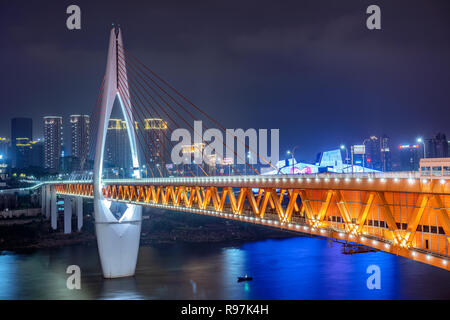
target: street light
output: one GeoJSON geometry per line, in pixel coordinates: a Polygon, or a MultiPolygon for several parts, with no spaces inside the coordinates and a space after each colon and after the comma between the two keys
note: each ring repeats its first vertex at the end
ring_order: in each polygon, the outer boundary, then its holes
{"type": "Polygon", "coordinates": [[[348,150],[345,145],[342,144],[340,147],[341,150],[345,150],[346,152],[345,164],[349,165],[348,164],[349,159],[348,156],[348,150]]]}
{"type": "Polygon", "coordinates": [[[424,158],[426,158],[426,146],[424,141],[420,136],[418,139],[417,137],[417,142],[422,144],[423,146],[423,150],[424,158]]]}

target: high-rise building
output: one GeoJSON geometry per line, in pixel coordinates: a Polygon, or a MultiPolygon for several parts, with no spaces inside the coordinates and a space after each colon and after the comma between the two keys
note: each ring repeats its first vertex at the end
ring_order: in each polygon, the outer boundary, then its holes
{"type": "Polygon", "coordinates": [[[166,135],[166,131],[168,127],[166,122],[164,120],[155,118],[148,118],[144,120],[144,131],[145,137],[148,142],[149,146],[152,150],[147,157],[142,159],[144,161],[148,161],[152,162],[148,165],[159,167],[159,170],[165,170],[166,161],[168,152],[167,149],[166,135]]]}
{"type": "Polygon", "coordinates": [[[79,169],[83,168],[86,161],[89,152],[90,132],[90,119],[88,115],[70,115],[71,131],[71,155],[75,160],[78,164],[79,169]]]}
{"type": "Polygon", "coordinates": [[[44,168],[44,142],[39,139],[34,141],[33,140],[30,144],[31,152],[31,157],[30,166],[35,167],[44,168]]]}
{"type": "Polygon", "coordinates": [[[388,136],[387,135],[383,135],[380,139],[381,157],[381,166],[382,164],[381,170],[384,171],[391,171],[392,169],[392,159],[390,147],[390,140],[388,136]]]}
{"type": "Polygon", "coordinates": [[[8,157],[9,153],[9,139],[1,137],[0,138],[0,178],[1,180],[5,179],[8,171],[8,165],[9,161],[8,157]]]}
{"type": "Polygon", "coordinates": [[[10,143],[9,139],[2,137],[0,137],[0,160],[1,160],[5,161],[9,156],[9,143],[10,143]]]}
{"type": "Polygon", "coordinates": [[[400,154],[400,170],[403,171],[417,171],[419,167],[420,155],[420,149],[419,145],[401,145],[399,146],[400,154]]]}
{"type": "Polygon", "coordinates": [[[426,147],[426,157],[429,158],[444,158],[448,157],[449,153],[449,144],[447,140],[446,135],[442,133],[437,133],[434,137],[430,139],[426,139],[425,143],[426,147]]]}
{"type": "Polygon", "coordinates": [[[44,118],[44,165],[47,170],[48,168],[50,172],[55,173],[60,170],[62,151],[63,138],[63,134],[62,117],[54,116],[48,116],[44,118]]]}
{"type": "Polygon", "coordinates": [[[371,136],[370,138],[365,140],[365,154],[366,152],[365,158],[366,158],[365,162],[365,166],[372,169],[378,170],[382,170],[381,151],[380,139],[379,138],[375,136],[371,136]]]}
{"type": "Polygon", "coordinates": [[[110,119],[108,125],[106,138],[105,145],[105,154],[104,159],[109,167],[117,168],[117,175],[124,175],[128,172],[131,167],[131,156],[129,140],[127,129],[125,121],[118,119],[110,119]]]}
{"type": "Polygon", "coordinates": [[[11,121],[11,143],[15,145],[16,143],[16,139],[19,138],[28,138],[30,142],[32,139],[32,119],[30,118],[13,118],[11,121]]]}
{"type": "Polygon", "coordinates": [[[29,161],[30,155],[28,143],[32,140],[32,118],[13,118],[11,121],[11,164],[13,168],[24,168],[29,165],[29,161]]]}
{"type": "Polygon", "coordinates": [[[19,137],[15,139],[16,142],[14,146],[15,154],[14,168],[21,168],[19,169],[27,168],[32,165],[31,164],[32,152],[31,146],[31,142],[33,142],[28,138],[19,138],[19,137]]]}
{"type": "MultiPolygon", "coordinates": [[[[389,137],[385,135],[381,136],[382,137],[372,136],[369,138],[364,140],[365,150],[365,162],[364,166],[371,169],[383,171],[391,171],[391,159],[390,144],[389,137]]],[[[359,161],[358,158],[358,154],[355,161],[359,161]]]]}

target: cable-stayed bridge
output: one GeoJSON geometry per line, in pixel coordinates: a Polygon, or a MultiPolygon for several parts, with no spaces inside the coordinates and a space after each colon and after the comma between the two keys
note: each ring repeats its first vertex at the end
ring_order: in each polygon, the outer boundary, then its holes
{"type": "MultiPolygon", "coordinates": [[[[168,119],[162,134],[171,145],[170,135],[176,128],[187,127],[197,134],[192,120],[203,119],[206,128],[213,127],[225,130],[224,126],[188,99],[124,48],[120,28],[111,29],[106,70],[94,111],[93,121],[96,129],[90,153],[93,160],[92,173],[83,180],[64,180],[46,181],[36,187],[41,189],[43,210],[52,221],[52,226],[56,229],[57,213],[57,196],[65,199],[65,224],[71,222],[72,210],[71,201],[76,198],[78,219],[82,219],[82,198],[93,199],[98,248],[104,276],[109,278],[133,275],[137,261],[143,206],[201,214],[236,220],[313,235],[357,243],[449,270],[448,262],[450,238],[450,180],[445,177],[424,179],[416,175],[406,174],[333,174],[261,176],[245,155],[243,160],[251,175],[244,175],[233,167],[233,175],[225,176],[219,172],[207,173],[199,163],[194,164],[198,170],[189,170],[175,166],[177,177],[168,177],[163,166],[157,163],[162,148],[170,148],[138,128],[137,122],[146,123],[146,119],[168,119]],[[132,179],[106,179],[102,176],[108,124],[115,100],[118,100],[124,117],[129,140],[132,179]],[[119,217],[111,211],[112,202],[123,202],[127,207],[119,217]],[[145,163],[152,178],[142,178],[141,166],[145,163]]],[[[264,162],[272,165],[243,141],[237,141],[264,162]]],[[[234,152],[235,157],[243,157],[234,152]]]]}

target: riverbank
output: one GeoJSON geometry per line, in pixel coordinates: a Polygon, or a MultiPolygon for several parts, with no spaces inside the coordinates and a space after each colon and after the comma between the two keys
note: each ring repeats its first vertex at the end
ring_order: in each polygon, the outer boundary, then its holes
{"type": "MultiPolygon", "coordinates": [[[[158,209],[144,208],[141,236],[141,245],[148,245],[174,243],[236,243],[266,239],[276,239],[292,237],[292,234],[243,222],[181,212],[165,211],[158,209]]],[[[83,227],[81,231],[68,234],[63,234],[63,216],[61,215],[58,222],[58,230],[52,230],[49,221],[42,217],[31,219],[22,219],[21,223],[7,224],[0,224],[0,251],[17,251],[29,249],[50,248],[82,244],[87,245],[96,245],[94,220],[90,215],[84,217],[83,227]]],[[[73,219],[73,231],[77,222],[73,219]]]]}

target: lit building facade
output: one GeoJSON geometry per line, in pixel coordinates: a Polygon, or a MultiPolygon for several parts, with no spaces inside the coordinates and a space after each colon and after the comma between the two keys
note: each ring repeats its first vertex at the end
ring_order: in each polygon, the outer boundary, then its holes
{"type": "Polygon", "coordinates": [[[110,119],[109,122],[105,143],[105,151],[104,158],[107,163],[105,167],[116,168],[117,175],[121,175],[127,173],[131,167],[131,161],[129,139],[126,124],[124,120],[118,119],[110,119]]]}
{"type": "Polygon", "coordinates": [[[416,171],[419,169],[419,165],[420,157],[419,152],[420,148],[419,145],[401,145],[399,146],[400,154],[400,170],[403,171],[416,171]]]}
{"type": "Polygon", "coordinates": [[[0,137],[0,179],[5,179],[8,171],[9,157],[10,151],[9,153],[10,146],[9,142],[10,143],[9,139],[2,137],[0,137]]]}
{"type": "Polygon", "coordinates": [[[381,160],[382,158],[381,153],[382,155],[381,148],[382,150],[380,141],[381,142],[379,138],[375,136],[371,136],[370,138],[366,140],[365,147],[366,156],[365,165],[369,168],[380,170],[382,169],[382,162],[381,160]]]}
{"type": "Polygon", "coordinates": [[[79,167],[79,170],[83,168],[86,162],[88,155],[89,151],[90,139],[90,117],[87,115],[70,115],[71,133],[71,156],[75,159],[74,161],[79,163],[74,165],[74,168],[79,167]]]}
{"type": "Polygon", "coordinates": [[[426,148],[426,158],[444,158],[448,157],[449,153],[449,145],[445,134],[443,133],[438,133],[431,139],[427,139],[425,142],[426,148]]]}
{"type": "Polygon", "coordinates": [[[390,140],[388,136],[384,135],[380,138],[381,156],[381,165],[382,163],[381,171],[391,171],[392,169],[392,155],[390,145],[390,140]]]}
{"type": "Polygon", "coordinates": [[[15,139],[16,143],[13,147],[15,152],[14,166],[12,167],[17,168],[21,168],[19,169],[27,168],[31,166],[32,152],[31,143],[32,141],[28,138],[23,137],[25,138],[17,138],[15,139]]]}
{"type": "Polygon", "coordinates": [[[153,151],[141,160],[148,161],[152,162],[148,165],[154,166],[158,166],[159,170],[164,170],[166,164],[168,151],[167,150],[167,145],[166,132],[168,127],[166,121],[161,119],[153,118],[144,119],[144,126],[143,128],[146,141],[149,143],[149,146],[153,151]]]}
{"type": "Polygon", "coordinates": [[[60,170],[61,162],[63,139],[63,128],[62,117],[54,116],[48,116],[44,118],[44,167],[50,171],[48,172],[55,173],[60,170]]]}
{"type": "Polygon", "coordinates": [[[28,144],[33,140],[32,133],[32,118],[13,118],[11,121],[11,156],[10,154],[11,166],[14,168],[25,168],[29,166],[31,154],[28,144]]]}
{"type": "MultiPolygon", "coordinates": [[[[379,137],[375,136],[371,136],[364,140],[365,151],[364,158],[364,167],[379,171],[391,171],[392,167],[391,162],[391,157],[390,140],[388,136],[384,135],[379,137]]],[[[354,163],[363,165],[362,164],[361,160],[363,155],[354,155],[354,163]]]]}
{"type": "Polygon", "coordinates": [[[30,166],[33,167],[44,168],[44,143],[42,140],[38,139],[30,142],[31,153],[31,157],[30,166]]]}

